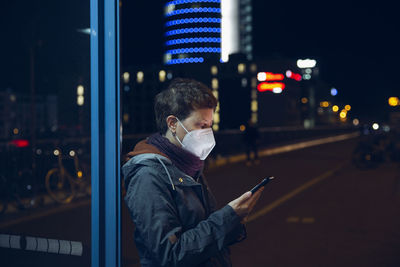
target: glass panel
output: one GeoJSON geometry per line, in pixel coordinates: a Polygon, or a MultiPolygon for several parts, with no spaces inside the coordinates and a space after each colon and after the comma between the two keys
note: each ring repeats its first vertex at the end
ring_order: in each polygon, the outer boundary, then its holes
{"type": "Polygon", "coordinates": [[[3,5],[0,19],[3,30],[3,48],[0,52],[2,58],[0,88],[0,258],[7,258],[11,266],[90,266],[91,231],[90,210],[90,64],[90,2],[77,0],[61,1],[7,1],[3,5]]]}

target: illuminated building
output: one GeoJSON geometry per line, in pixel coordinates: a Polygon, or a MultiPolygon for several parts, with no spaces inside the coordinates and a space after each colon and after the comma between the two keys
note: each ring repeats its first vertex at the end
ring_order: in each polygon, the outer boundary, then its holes
{"type": "Polygon", "coordinates": [[[222,62],[227,62],[230,56],[228,55],[240,53],[246,55],[246,60],[252,60],[252,54],[253,50],[252,41],[252,5],[251,0],[221,0],[221,10],[222,14],[221,27],[221,58],[222,62]]]}
{"type": "Polygon", "coordinates": [[[214,63],[220,61],[221,43],[221,15],[220,0],[175,0],[166,2],[164,13],[165,21],[165,41],[164,64],[169,65],[193,63],[214,63]]]}

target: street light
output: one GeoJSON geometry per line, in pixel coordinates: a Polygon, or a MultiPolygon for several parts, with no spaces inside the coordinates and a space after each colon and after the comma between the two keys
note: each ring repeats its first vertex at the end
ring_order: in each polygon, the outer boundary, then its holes
{"type": "Polygon", "coordinates": [[[388,99],[388,103],[389,105],[395,107],[393,106],[398,106],[400,105],[400,101],[398,97],[391,97],[388,99]]]}
{"type": "Polygon", "coordinates": [[[309,59],[298,59],[297,62],[297,66],[302,69],[313,68],[315,67],[317,62],[315,61],[317,60],[309,59]]]}

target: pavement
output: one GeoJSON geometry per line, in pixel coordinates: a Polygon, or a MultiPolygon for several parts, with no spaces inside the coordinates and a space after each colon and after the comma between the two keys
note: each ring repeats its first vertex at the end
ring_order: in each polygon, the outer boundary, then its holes
{"type": "MultiPolygon", "coordinates": [[[[399,167],[396,163],[386,162],[374,169],[360,170],[351,165],[351,154],[358,140],[356,133],[301,141],[260,150],[260,160],[258,164],[246,165],[246,156],[241,153],[227,157],[220,157],[208,164],[205,174],[218,201],[218,206],[221,207],[251,188],[265,176],[272,175],[277,178],[268,184],[247,223],[248,238],[243,242],[231,247],[234,266],[367,266],[400,266],[400,178],[399,167]]],[[[32,236],[46,238],[69,240],[83,242],[83,256],[58,256],[47,253],[32,253],[24,256],[28,261],[16,260],[22,257],[16,249],[0,249],[0,258],[4,255],[9,257],[22,265],[27,262],[44,266],[90,266],[90,200],[82,199],[68,205],[59,205],[53,204],[43,209],[16,217],[15,214],[0,221],[0,234],[21,234],[28,233],[32,236]]],[[[122,242],[123,266],[139,266],[138,256],[132,239],[134,227],[124,204],[122,210],[122,242]]]]}

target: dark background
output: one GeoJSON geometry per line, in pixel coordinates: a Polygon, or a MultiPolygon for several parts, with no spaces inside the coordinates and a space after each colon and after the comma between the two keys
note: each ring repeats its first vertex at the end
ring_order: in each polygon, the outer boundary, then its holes
{"type": "MultiPolygon", "coordinates": [[[[388,96],[398,96],[399,88],[397,71],[400,58],[398,48],[400,44],[396,29],[400,25],[394,1],[269,1],[253,0],[254,42],[254,56],[255,60],[287,58],[295,60],[299,58],[317,58],[321,78],[327,83],[337,88],[339,92],[337,98],[341,101],[352,105],[354,114],[367,117],[384,119],[389,109],[387,102],[388,96]]],[[[69,110],[68,102],[74,102],[76,84],[80,83],[89,86],[90,55],[89,36],[75,31],[80,28],[88,28],[90,24],[89,15],[89,1],[51,1],[47,0],[33,1],[24,0],[20,1],[5,0],[0,11],[0,20],[2,32],[0,55],[0,90],[11,88],[18,92],[29,92],[29,48],[35,46],[35,84],[38,92],[61,94],[65,100],[63,110],[69,110]]],[[[162,63],[163,43],[163,8],[165,1],[154,0],[150,1],[122,1],[121,10],[121,57],[122,71],[126,66],[139,65],[158,65],[162,63]]]]}

